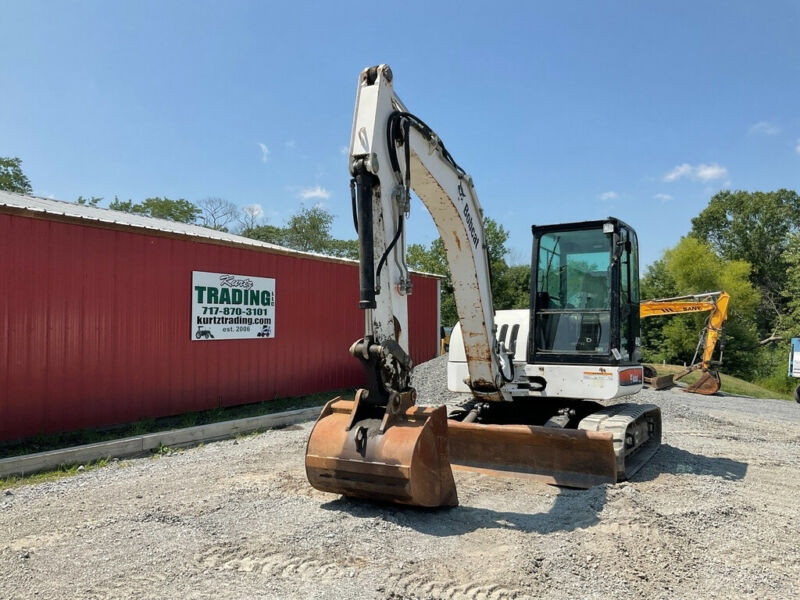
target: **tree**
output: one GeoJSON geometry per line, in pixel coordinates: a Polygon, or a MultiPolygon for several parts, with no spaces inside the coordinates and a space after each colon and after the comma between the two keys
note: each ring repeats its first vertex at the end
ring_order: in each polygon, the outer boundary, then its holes
{"type": "Polygon", "coordinates": [[[171,200],[165,197],[152,197],[144,200],[141,204],[134,208],[134,212],[157,218],[160,218],[172,221],[186,223],[194,223],[200,215],[201,211],[196,205],[184,199],[171,200]]]}
{"type": "Polygon", "coordinates": [[[289,247],[303,251],[323,253],[328,249],[331,240],[330,229],[335,217],[322,207],[318,205],[308,208],[301,204],[299,211],[290,217],[286,227],[286,242],[289,247]]]}
{"type": "Polygon", "coordinates": [[[134,205],[132,200],[121,201],[116,195],[114,199],[109,205],[109,209],[118,211],[123,212],[134,213],[134,205]]]}
{"type": "Polygon", "coordinates": [[[797,380],[787,376],[786,362],[790,349],[790,338],[800,336],[800,233],[794,233],[788,237],[787,246],[783,253],[782,259],[786,267],[786,283],[782,293],[781,300],[785,308],[785,313],[775,326],[774,335],[761,342],[762,347],[758,349],[760,383],[766,387],[789,394],[797,384],[797,380]],[[764,342],[770,342],[769,346],[764,342]]]}
{"type": "Polygon", "coordinates": [[[110,209],[174,221],[191,224],[195,222],[202,211],[196,205],[184,199],[173,200],[165,197],[151,197],[136,205],[132,200],[121,201],[116,197],[109,205],[110,209]]]}
{"type": "Polygon", "coordinates": [[[30,182],[22,170],[22,160],[16,157],[0,157],[0,189],[21,194],[29,194],[33,191],[30,182]]]}
{"type": "MultiPolygon", "coordinates": [[[[490,218],[484,220],[484,231],[490,268],[493,303],[495,309],[529,308],[530,267],[526,265],[510,267],[507,263],[508,250],[505,245],[509,235],[503,226],[490,218]]],[[[449,326],[454,324],[458,319],[453,290],[452,280],[447,261],[444,246],[441,238],[436,238],[427,249],[424,245],[413,244],[408,247],[407,260],[410,267],[417,270],[443,275],[445,279],[442,283],[441,314],[442,323],[449,326]]]]}
{"type": "Polygon", "coordinates": [[[239,228],[241,232],[253,229],[258,226],[259,221],[263,215],[263,211],[260,205],[256,204],[244,206],[239,215],[239,228]]]}
{"type": "Polygon", "coordinates": [[[761,293],[762,303],[758,323],[760,334],[765,335],[773,331],[786,307],[783,292],[787,279],[786,251],[791,234],[800,231],[800,196],[794,191],[781,189],[773,192],[722,191],[713,196],[708,205],[692,222],[691,235],[701,240],[706,240],[723,259],[747,261],[751,266],[750,279],[761,293]]]}
{"type": "Polygon", "coordinates": [[[92,196],[88,198],[84,198],[83,196],[80,196],[76,199],[76,203],[80,205],[84,205],[93,207],[97,207],[100,201],[102,201],[102,197],[96,197],[92,196]]]}
{"type": "Polygon", "coordinates": [[[332,238],[328,243],[326,253],[333,256],[355,260],[359,260],[359,245],[358,240],[344,240],[332,238]]]}
{"type": "MultiPolygon", "coordinates": [[[[267,224],[261,225],[256,225],[255,211],[244,221],[250,226],[243,228],[241,235],[266,242],[302,251],[311,252],[353,259],[358,259],[358,242],[354,240],[343,240],[332,237],[330,229],[334,219],[334,215],[319,205],[307,208],[302,204],[299,211],[290,217],[286,226],[282,227],[267,224]]],[[[259,217],[262,212],[258,206],[259,217]]]]}
{"type": "Polygon", "coordinates": [[[240,215],[240,210],[238,206],[231,202],[222,198],[216,197],[208,197],[198,201],[198,206],[201,211],[200,220],[200,224],[208,228],[228,232],[228,225],[236,221],[240,215]]]}
{"type": "Polygon", "coordinates": [[[244,229],[241,233],[242,236],[281,246],[287,247],[286,240],[285,231],[283,228],[266,224],[244,229]]]}
{"type": "Polygon", "coordinates": [[[787,267],[786,275],[787,281],[782,294],[787,307],[787,318],[779,329],[787,337],[800,337],[800,233],[796,233],[789,237],[786,249],[782,257],[787,267]]]}

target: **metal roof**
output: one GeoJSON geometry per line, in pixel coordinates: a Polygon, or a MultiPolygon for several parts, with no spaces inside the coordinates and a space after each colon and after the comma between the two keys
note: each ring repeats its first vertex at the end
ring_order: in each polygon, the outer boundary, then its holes
{"type": "MultiPolygon", "coordinates": [[[[6,207],[13,210],[47,215],[56,220],[75,219],[107,226],[113,226],[121,229],[132,228],[149,230],[201,240],[260,248],[284,254],[311,257],[330,261],[354,264],[358,262],[351,259],[300,251],[261,241],[196,225],[178,222],[103,208],[84,205],[59,200],[26,195],[0,190],[0,207],[6,207]]],[[[441,275],[416,271],[412,272],[442,279],[441,275]]]]}

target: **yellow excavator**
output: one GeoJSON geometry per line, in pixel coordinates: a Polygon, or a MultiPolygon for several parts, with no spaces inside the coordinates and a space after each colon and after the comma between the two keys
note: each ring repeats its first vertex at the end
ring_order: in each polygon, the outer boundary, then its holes
{"type": "MultiPolygon", "coordinates": [[[[644,301],[640,303],[640,318],[704,312],[710,313],[701,334],[691,365],[668,378],[670,383],[679,379],[696,370],[702,370],[702,375],[698,381],[686,388],[687,392],[708,395],[716,394],[721,385],[718,369],[722,362],[722,347],[721,340],[724,324],[727,319],[730,296],[726,292],[721,291],[644,301]],[[719,342],[720,354],[717,360],[713,360],[714,351],[719,342]],[[697,360],[702,347],[702,358],[697,360]]],[[[645,380],[656,380],[653,367],[645,366],[645,380]]],[[[655,387],[663,387],[663,382],[659,382],[655,387]]]]}
{"type": "Polygon", "coordinates": [[[452,506],[459,503],[451,467],[494,473],[521,475],[550,483],[578,488],[619,481],[634,474],[658,449],[661,437],[661,409],[649,404],[611,402],[639,392],[644,381],[640,361],[638,243],[634,229],[617,218],[533,227],[532,289],[530,311],[494,311],[483,215],[471,177],[459,166],[434,131],[406,108],[394,92],[392,71],[384,64],[364,70],[359,77],[349,153],[353,214],[359,241],[360,307],[364,312],[364,336],[351,345],[350,352],[364,366],[366,383],[352,399],[335,398],[324,407],[310,435],[304,464],[311,486],[331,493],[425,507],[452,506]],[[459,347],[464,360],[448,364],[447,388],[468,393],[472,401],[449,412],[445,406],[420,406],[410,378],[413,365],[408,353],[408,296],[412,291],[405,253],[405,231],[412,189],[430,213],[442,240],[451,274],[459,321],[449,348],[459,347]]]}

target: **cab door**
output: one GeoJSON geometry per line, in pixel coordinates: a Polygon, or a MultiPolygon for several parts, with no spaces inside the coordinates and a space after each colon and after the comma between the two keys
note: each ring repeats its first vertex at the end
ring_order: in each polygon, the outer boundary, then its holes
{"type": "Polygon", "coordinates": [[[640,359],[640,322],[639,305],[640,301],[639,288],[638,240],[635,232],[627,226],[621,225],[619,233],[619,243],[622,248],[619,265],[620,317],[620,363],[638,363],[640,359]]]}

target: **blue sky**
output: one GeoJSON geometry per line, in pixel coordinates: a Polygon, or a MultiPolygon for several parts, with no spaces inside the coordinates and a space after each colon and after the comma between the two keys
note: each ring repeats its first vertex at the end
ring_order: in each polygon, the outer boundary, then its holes
{"type": "MultiPolygon", "coordinates": [[[[796,2],[403,2],[398,4],[354,2],[45,2],[0,0],[0,156],[19,156],[37,194],[72,201],[79,195],[140,200],[152,195],[195,200],[217,195],[241,205],[260,204],[269,223],[280,224],[301,206],[320,202],[337,216],[333,234],[352,238],[346,157],[357,77],[363,67],[388,62],[395,73],[395,90],[411,110],[438,131],[457,161],[473,176],[485,213],[509,229],[512,261],[526,263],[530,250],[530,225],[618,216],[638,230],[644,265],[651,262],[689,230],[690,221],[719,189],[800,189],[800,4],[796,2]]],[[[437,236],[432,221],[417,201],[409,225],[409,240],[427,243],[437,236]]]]}

